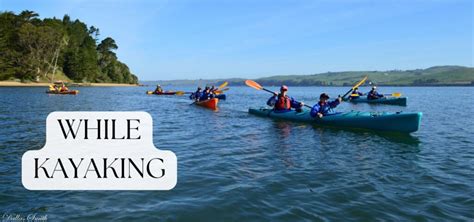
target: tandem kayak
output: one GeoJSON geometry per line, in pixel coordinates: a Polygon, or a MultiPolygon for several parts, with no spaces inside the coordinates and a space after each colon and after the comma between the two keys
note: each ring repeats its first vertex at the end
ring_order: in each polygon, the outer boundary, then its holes
{"type": "Polygon", "coordinates": [[[362,103],[379,104],[398,105],[402,106],[406,106],[407,104],[407,98],[405,97],[383,97],[378,99],[374,99],[370,100],[365,97],[361,97],[357,98],[350,99],[347,101],[354,103],[362,103]]]}
{"type": "Polygon", "coordinates": [[[79,90],[73,90],[65,91],[61,92],[48,90],[48,91],[45,92],[48,94],[53,94],[68,95],[75,95],[79,93],[79,90]]]}
{"type": "Polygon", "coordinates": [[[214,98],[211,99],[197,102],[193,103],[196,104],[196,105],[211,109],[215,110],[217,109],[217,105],[219,100],[220,99],[214,98]]]}
{"type": "Polygon", "coordinates": [[[382,112],[378,113],[372,112],[362,112],[354,111],[342,113],[337,113],[328,115],[321,118],[312,118],[309,111],[305,110],[299,113],[295,111],[291,111],[282,113],[275,112],[271,109],[262,108],[260,109],[254,109],[250,108],[249,113],[259,116],[292,121],[303,122],[317,125],[321,125],[342,128],[354,128],[393,132],[410,133],[419,130],[422,114],[421,112],[413,113],[406,113],[400,112],[394,113],[382,112]]]}

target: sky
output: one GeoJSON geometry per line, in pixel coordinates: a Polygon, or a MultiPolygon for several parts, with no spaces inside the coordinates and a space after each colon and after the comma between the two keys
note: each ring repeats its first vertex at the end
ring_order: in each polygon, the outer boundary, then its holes
{"type": "Polygon", "coordinates": [[[474,0],[391,0],[375,1],[353,0],[140,0],[0,0],[0,11],[11,11],[18,13],[25,9],[37,12],[41,18],[50,17],[62,18],[64,14],[99,28],[101,39],[108,37],[115,39],[119,47],[116,52],[120,60],[128,65],[140,80],[205,79],[238,77],[243,78],[254,78],[275,75],[324,73],[322,72],[409,69],[426,68],[438,65],[452,65],[473,66],[473,22],[474,0]]]}

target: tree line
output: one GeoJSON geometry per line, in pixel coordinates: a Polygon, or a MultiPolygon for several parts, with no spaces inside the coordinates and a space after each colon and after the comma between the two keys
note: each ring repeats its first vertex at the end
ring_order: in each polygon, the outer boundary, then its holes
{"type": "Polygon", "coordinates": [[[67,14],[62,19],[52,18],[40,19],[37,13],[27,10],[17,14],[6,11],[0,13],[0,80],[6,80],[14,78],[24,81],[31,81],[39,79],[46,81],[52,80],[54,73],[61,72],[70,79],[76,82],[108,82],[137,84],[139,79],[130,71],[127,65],[119,61],[114,51],[118,49],[118,45],[110,36],[99,42],[99,29],[93,26],[89,26],[77,19],[73,21],[67,14]]]}

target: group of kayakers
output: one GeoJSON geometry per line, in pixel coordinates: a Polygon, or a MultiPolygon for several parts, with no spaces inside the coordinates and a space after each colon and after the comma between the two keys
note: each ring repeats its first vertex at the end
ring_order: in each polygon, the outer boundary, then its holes
{"type": "MultiPolygon", "coordinates": [[[[273,96],[268,99],[267,105],[273,107],[273,111],[279,113],[288,112],[293,109],[297,112],[302,112],[305,104],[296,100],[292,97],[288,96],[288,86],[282,85],[279,92],[273,92],[273,96]]],[[[330,102],[330,96],[326,93],[322,93],[319,97],[319,101],[312,106],[307,106],[311,108],[310,113],[311,116],[321,118],[331,113],[332,113],[332,109],[336,108],[342,101],[342,97],[340,96],[330,102]]],[[[219,89],[214,86],[207,86],[203,89],[199,86],[195,92],[191,93],[190,98],[196,102],[205,101],[217,97],[219,89]]],[[[367,95],[367,99],[372,100],[384,97],[384,95],[377,92],[376,86],[373,86],[370,91],[366,94],[360,92],[356,86],[352,91],[348,99],[355,99],[365,95],[367,95]]],[[[158,94],[164,92],[161,86],[158,84],[154,92],[158,94]]]]}
{"type": "Polygon", "coordinates": [[[200,87],[198,87],[196,91],[192,93],[191,92],[190,99],[197,101],[202,101],[207,100],[213,98],[215,98],[217,94],[218,88],[217,88],[214,86],[207,86],[203,89],[200,87]]]}
{"type": "MultiPolygon", "coordinates": [[[[279,93],[275,92],[273,96],[268,99],[267,105],[272,106],[275,112],[287,112],[292,110],[292,107],[296,112],[301,112],[305,103],[297,101],[293,98],[287,95],[288,89],[287,85],[281,85],[279,93]]],[[[319,98],[319,100],[316,104],[312,106],[310,113],[311,117],[317,117],[321,118],[331,112],[331,109],[335,108],[342,100],[341,96],[333,101],[328,101],[330,97],[327,93],[322,93],[319,98]]]]}
{"type": "MultiPolygon", "coordinates": [[[[384,97],[384,95],[377,92],[377,88],[376,86],[372,86],[372,88],[367,94],[367,98],[368,100],[372,100],[382,98],[384,97]]],[[[349,98],[350,99],[355,99],[361,97],[359,96],[364,96],[365,94],[359,91],[357,86],[352,92],[352,93],[349,98]]]]}

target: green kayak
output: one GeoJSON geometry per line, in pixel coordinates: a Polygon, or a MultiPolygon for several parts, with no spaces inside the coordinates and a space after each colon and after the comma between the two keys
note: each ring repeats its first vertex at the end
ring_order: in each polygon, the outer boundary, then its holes
{"type": "Polygon", "coordinates": [[[406,106],[407,104],[407,97],[385,97],[377,99],[370,100],[365,97],[358,97],[360,98],[355,98],[347,100],[348,101],[354,103],[362,103],[379,104],[398,105],[402,106],[406,106]]]}
{"type": "Polygon", "coordinates": [[[292,121],[304,122],[319,125],[331,126],[341,128],[352,128],[367,129],[379,131],[399,132],[406,133],[416,132],[419,128],[422,114],[421,112],[415,113],[406,113],[400,112],[394,113],[382,112],[378,113],[372,112],[362,112],[354,111],[343,113],[337,113],[328,115],[321,118],[314,118],[310,116],[310,112],[308,110],[298,113],[296,111],[292,111],[281,113],[276,112],[271,109],[262,108],[258,109],[249,108],[249,113],[259,116],[292,121]]]}

